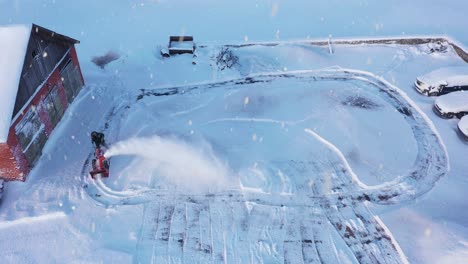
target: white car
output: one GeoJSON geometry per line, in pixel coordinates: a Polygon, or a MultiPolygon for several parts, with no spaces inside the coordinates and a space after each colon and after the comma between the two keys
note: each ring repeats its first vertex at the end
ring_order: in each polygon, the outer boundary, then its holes
{"type": "Polygon", "coordinates": [[[468,91],[457,91],[459,92],[454,92],[440,96],[435,100],[433,110],[440,116],[446,118],[452,118],[455,116],[458,118],[462,118],[463,116],[468,114],[468,91]]]}
{"type": "Polygon", "coordinates": [[[415,82],[415,87],[418,92],[425,95],[430,96],[434,96],[446,94],[455,91],[464,90],[468,90],[468,67],[447,67],[445,68],[441,68],[426,74],[417,78],[415,82]]]}
{"type": "Polygon", "coordinates": [[[462,117],[458,124],[458,128],[461,134],[464,136],[465,140],[468,140],[468,116],[463,116],[465,117],[462,117]]]}

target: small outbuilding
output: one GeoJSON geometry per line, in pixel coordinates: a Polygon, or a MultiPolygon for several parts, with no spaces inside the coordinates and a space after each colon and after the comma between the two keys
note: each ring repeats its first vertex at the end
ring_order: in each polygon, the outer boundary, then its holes
{"type": "Polygon", "coordinates": [[[194,54],[196,47],[194,40],[192,36],[170,36],[169,39],[169,43],[167,51],[166,49],[161,50],[161,52],[162,56],[167,57],[178,54],[194,54]]]}
{"type": "Polygon", "coordinates": [[[16,25],[0,26],[0,179],[11,180],[25,180],[29,172],[42,154],[42,150],[48,138],[63,116],[65,111],[85,84],[84,83],[75,47],[79,41],[52,31],[34,24],[29,25],[16,25]]]}

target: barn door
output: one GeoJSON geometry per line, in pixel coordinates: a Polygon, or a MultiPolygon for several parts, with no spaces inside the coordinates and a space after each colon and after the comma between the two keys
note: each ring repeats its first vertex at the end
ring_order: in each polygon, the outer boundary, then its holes
{"type": "Polygon", "coordinates": [[[64,111],[64,108],[60,99],[58,92],[58,87],[54,86],[44,100],[44,102],[52,124],[52,127],[55,127],[58,123],[63,115],[64,111]]]}
{"type": "Polygon", "coordinates": [[[80,89],[83,85],[79,72],[78,67],[74,65],[70,58],[65,67],[60,72],[63,85],[65,89],[67,100],[69,104],[71,104],[76,95],[79,93],[80,89]]]}

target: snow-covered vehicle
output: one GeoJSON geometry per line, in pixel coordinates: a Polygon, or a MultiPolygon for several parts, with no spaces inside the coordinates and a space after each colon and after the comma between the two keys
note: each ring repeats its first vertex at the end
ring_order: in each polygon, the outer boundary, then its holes
{"type": "Polygon", "coordinates": [[[416,90],[420,93],[429,96],[434,96],[446,94],[455,91],[468,90],[468,67],[444,67],[446,68],[441,68],[416,78],[415,85],[416,90]]]}
{"type": "Polygon", "coordinates": [[[458,119],[468,114],[468,91],[459,91],[457,92],[453,92],[439,97],[435,100],[433,110],[440,116],[446,118],[453,118],[455,115],[458,119]]]}
{"type": "Polygon", "coordinates": [[[465,139],[466,140],[468,141],[468,116],[463,116],[465,117],[462,117],[458,124],[458,129],[465,139]]]}

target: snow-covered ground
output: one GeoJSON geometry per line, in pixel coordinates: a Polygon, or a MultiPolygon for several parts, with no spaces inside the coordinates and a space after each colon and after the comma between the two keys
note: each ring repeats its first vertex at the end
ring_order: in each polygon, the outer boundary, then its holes
{"type": "Polygon", "coordinates": [[[4,263],[130,263],[205,263],[209,262],[298,263],[464,263],[468,257],[468,207],[463,195],[468,183],[466,176],[468,165],[463,159],[467,144],[457,136],[456,120],[441,120],[432,111],[433,99],[418,94],[413,87],[415,78],[439,67],[460,66],[466,64],[450,49],[444,53],[431,53],[429,46],[371,45],[334,45],[334,55],[327,48],[288,42],[272,46],[257,45],[231,49],[240,59],[233,69],[218,70],[215,59],[222,43],[329,36],[379,36],[399,34],[449,34],[468,44],[461,32],[464,19],[420,22],[422,14],[450,13],[452,17],[463,16],[463,5],[457,1],[428,6],[421,1],[381,3],[350,2],[289,3],[278,1],[244,1],[228,3],[215,1],[127,1],[117,4],[106,1],[93,2],[37,1],[0,2],[0,23],[32,21],[82,40],[79,52],[87,85],[70,108],[45,147],[43,155],[25,183],[6,183],[0,211],[0,251],[4,263]],[[92,130],[103,130],[111,146],[107,154],[111,159],[111,177],[92,181],[87,175],[92,147],[88,136],[92,130]],[[212,44],[197,50],[196,66],[190,54],[161,59],[157,46],[167,44],[168,36],[183,32],[212,44]],[[123,57],[102,70],[88,62],[92,56],[102,54],[115,48],[123,57]],[[344,11],[352,6],[357,10],[351,15],[344,11]],[[304,24],[306,16],[316,22],[304,24]],[[60,22],[72,18],[79,22],[60,22]]]}

